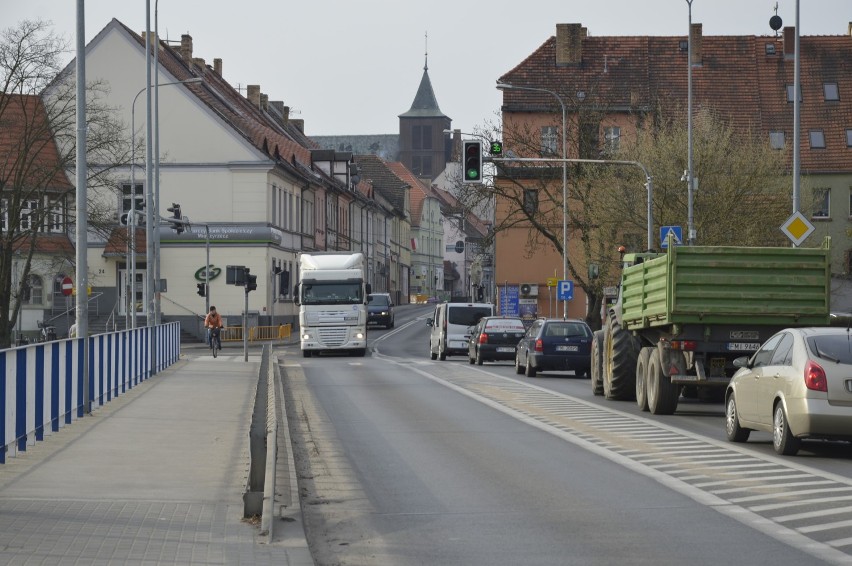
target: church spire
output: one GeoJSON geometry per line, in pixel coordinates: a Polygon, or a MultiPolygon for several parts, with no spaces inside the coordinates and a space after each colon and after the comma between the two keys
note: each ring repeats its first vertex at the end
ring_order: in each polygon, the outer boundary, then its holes
{"type": "Polygon", "coordinates": [[[404,113],[399,115],[400,118],[431,117],[446,117],[441,111],[438,105],[431,83],[428,73],[428,32],[426,35],[426,48],[424,66],[424,70],[418,90],[410,109],[404,113]]]}

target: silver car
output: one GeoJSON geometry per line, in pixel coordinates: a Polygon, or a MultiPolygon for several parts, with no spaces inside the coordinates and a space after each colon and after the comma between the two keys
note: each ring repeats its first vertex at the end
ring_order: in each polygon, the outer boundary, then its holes
{"type": "Polygon", "coordinates": [[[727,439],[734,442],[746,442],[751,430],[772,432],[774,450],[781,455],[792,455],[798,452],[802,439],[817,438],[852,441],[852,329],[838,327],[786,329],[772,336],[750,357],[737,358],[733,363],[740,368],[732,378],[725,395],[727,439]]]}

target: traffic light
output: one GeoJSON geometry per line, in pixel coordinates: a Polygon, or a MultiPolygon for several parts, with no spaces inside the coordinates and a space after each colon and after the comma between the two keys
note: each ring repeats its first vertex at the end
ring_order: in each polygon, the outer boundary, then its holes
{"type": "Polygon", "coordinates": [[[197,294],[202,297],[206,297],[206,284],[204,283],[197,283],[197,294]]]}
{"type": "Polygon", "coordinates": [[[478,286],[476,290],[476,300],[480,302],[485,300],[484,299],[484,287],[482,286],[478,286]]]}
{"type": "Polygon", "coordinates": [[[497,140],[495,141],[490,141],[489,152],[492,156],[500,156],[503,152],[503,148],[502,141],[497,140]]]}
{"type": "Polygon", "coordinates": [[[463,141],[463,183],[482,183],[482,146],[480,141],[463,141]]]}
{"type": "Polygon", "coordinates": [[[181,208],[180,204],[176,203],[172,203],[172,206],[167,209],[168,211],[172,213],[172,217],[177,220],[182,221],[180,222],[172,222],[172,227],[178,235],[184,232],[184,226],[182,220],[181,208]]]}
{"type": "Polygon", "coordinates": [[[246,293],[257,289],[257,276],[250,274],[248,269],[246,269],[246,293]]]}

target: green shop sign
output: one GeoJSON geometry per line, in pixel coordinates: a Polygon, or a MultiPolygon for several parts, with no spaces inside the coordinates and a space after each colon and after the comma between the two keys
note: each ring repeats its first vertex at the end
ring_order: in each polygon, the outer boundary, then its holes
{"type": "MultiPolygon", "coordinates": [[[[221,274],[221,268],[216,267],[211,263],[207,268],[207,275],[209,279],[206,279],[211,281],[217,277],[221,274]]],[[[194,276],[196,280],[201,282],[205,282],[205,267],[203,266],[195,272],[194,276]]]]}

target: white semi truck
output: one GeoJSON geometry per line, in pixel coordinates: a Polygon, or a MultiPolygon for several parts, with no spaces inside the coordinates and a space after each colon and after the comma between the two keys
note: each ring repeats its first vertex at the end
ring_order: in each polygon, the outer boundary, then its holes
{"type": "Polygon", "coordinates": [[[320,252],[316,253],[301,253],[299,279],[294,294],[294,302],[299,305],[300,345],[304,358],[325,351],[350,351],[359,356],[365,356],[367,341],[367,301],[372,287],[365,281],[366,263],[363,253],[320,252]]]}

